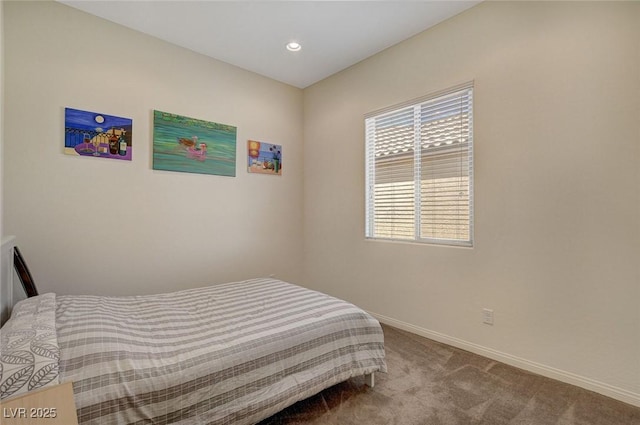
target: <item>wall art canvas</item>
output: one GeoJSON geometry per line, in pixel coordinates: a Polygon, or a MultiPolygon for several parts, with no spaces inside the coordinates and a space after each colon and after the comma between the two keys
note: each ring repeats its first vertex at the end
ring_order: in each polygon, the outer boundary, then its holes
{"type": "Polygon", "coordinates": [[[65,154],[124,160],[132,160],[132,119],[100,113],[69,108],[65,108],[65,146],[64,150],[65,154]]]}
{"type": "Polygon", "coordinates": [[[255,173],[275,175],[282,175],[282,146],[280,145],[257,141],[252,140],[248,140],[248,171],[251,173],[255,173]]]}
{"type": "Polygon", "coordinates": [[[154,110],[153,133],[153,169],[160,170],[231,176],[235,176],[236,160],[236,127],[160,111],[154,110]]]}

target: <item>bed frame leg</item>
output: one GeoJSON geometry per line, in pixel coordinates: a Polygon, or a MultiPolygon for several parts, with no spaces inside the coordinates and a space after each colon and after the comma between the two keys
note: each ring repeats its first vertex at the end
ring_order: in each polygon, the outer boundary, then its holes
{"type": "Polygon", "coordinates": [[[373,373],[368,374],[364,375],[365,381],[365,385],[369,386],[369,387],[373,388],[375,384],[375,374],[373,373]]]}

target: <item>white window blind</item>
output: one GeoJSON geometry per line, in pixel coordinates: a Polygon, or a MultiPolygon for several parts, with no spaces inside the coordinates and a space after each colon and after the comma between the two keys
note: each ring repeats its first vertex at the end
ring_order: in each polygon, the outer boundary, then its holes
{"type": "Polygon", "coordinates": [[[472,117],[473,85],[470,83],[424,98],[365,116],[366,141],[366,237],[371,238],[472,246],[473,242],[473,121],[472,117]]]}

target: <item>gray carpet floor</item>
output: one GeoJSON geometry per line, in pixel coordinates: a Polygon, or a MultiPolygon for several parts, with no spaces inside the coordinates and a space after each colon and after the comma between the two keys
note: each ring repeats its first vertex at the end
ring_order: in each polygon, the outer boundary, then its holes
{"type": "Polygon", "coordinates": [[[620,402],[587,390],[537,375],[443,344],[391,327],[383,325],[388,369],[388,374],[376,374],[375,388],[365,387],[363,378],[359,377],[327,389],[313,397],[298,403],[264,421],[260,425],[300,424],[327,425],[503,425],[640,425],[640,408],[620,402]]]}

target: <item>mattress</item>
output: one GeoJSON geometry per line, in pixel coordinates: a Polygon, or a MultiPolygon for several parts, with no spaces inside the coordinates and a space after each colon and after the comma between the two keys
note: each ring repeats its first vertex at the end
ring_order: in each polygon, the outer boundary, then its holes
{"type": "Polygon", "coordinates": [[[60,348],[57,357],[58,382],[73,382],[78,417],[81,424],[123,424],[127,423],[182,424],[254,424],[296,402],[353,376],[386,371],[382,330],[378,322],[367,313],[347,302],[285,282],[273,279],[255,279],[164,294],[131,297],[55,296],[55,342],[47,341],[49,349],[56,344],[60,348]]]}

